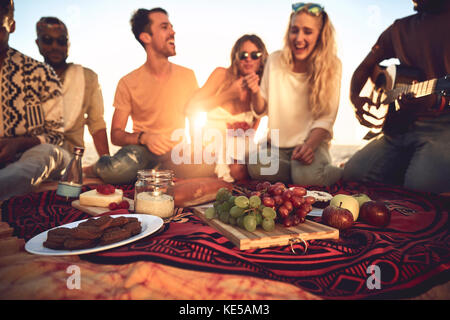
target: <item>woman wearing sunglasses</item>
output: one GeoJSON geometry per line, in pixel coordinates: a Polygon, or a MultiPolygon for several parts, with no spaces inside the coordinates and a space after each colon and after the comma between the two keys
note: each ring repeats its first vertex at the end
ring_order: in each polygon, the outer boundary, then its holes
{"type": "MultiPolygon", "coordinates": [[[[218,129],[225,133],[226,129],[236,129],[241,128],[245,130],[255,126],[255,117],[250,107],[252,96],[259,91],[259,85],[268,55],[265,45],[258,36],[246,34],[238,39],[233,46],[231,53],[231,65],[227,68],[219,67],[215,69],[208,79],[203,87],[199,89],[190,102],[188,108],[188,115],[194,115],[200,111],[207,112],[207,127],[218,129]]],[[[228,165],[222,163],[216,164],[216,173],[218,177],[230,182],[243,179],[247,177],[247,170],[245,165],[235,164],[228,165]]]]}
{"type": "Polygon", "coordinates": [[[270,141],[278,152],[271,156],[272,160],[279,159],[279,172],[273,176],[265,176],[261,174],[261,167],[268,167],[259,163],[255,165],[249,164],[248,168],[251,178],[261,180],[280,181],[302,185],[331,185],[341,178],[342,169],[332,166],[329,145],[333,135],[333,127],[337,114],[339,102],[341,74],[341,63],[336,54],[336,45],[334,28],[322,5],[310,3],[295,3],[292,7],[289,23],[285,36],[285,43],[282,50],[274,52],[268,59],[261,84],[261,89],[253,104],[254,112],[260,116],[267,114],[269,119],[269,131],[273,137],[270,141]],[[275,141],[274,130],[279,130],[279,141],[275,141]]]}

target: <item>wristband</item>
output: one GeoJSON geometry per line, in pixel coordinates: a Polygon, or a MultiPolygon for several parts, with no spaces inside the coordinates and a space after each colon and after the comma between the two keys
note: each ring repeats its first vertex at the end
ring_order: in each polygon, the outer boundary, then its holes
{"type": "Polygon", "coordinates": [[[144,133],[145,132],[139,132],[138,139],[137,138],[138,145],[143,145],[141,141],[141,138],[144,133]]]}

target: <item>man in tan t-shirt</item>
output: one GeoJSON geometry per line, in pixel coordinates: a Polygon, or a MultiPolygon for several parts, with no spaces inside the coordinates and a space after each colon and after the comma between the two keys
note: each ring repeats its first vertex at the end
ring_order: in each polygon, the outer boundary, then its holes
{"type": "Polygon", "coordinates": [[[109,148],[106,129],[106,124],[103,117],[104,113],[104,109],[102,93],[97,74],[90,69],[77,64],[67,62],[69,50],[69,39],[67,27],[61,20],[55,17],[42,17],[36,24],[37,37],[36,42],[40,52],[46,63],[52,67],[60,79],[63,87],[62,91],[64,102],[64,148],[72,154],[74,146],[84,147],[84,129],[86,124],[92,137],[98,156],[109,155],[109,148]]]}
{"type": "Polygon", "coordinates": [[[171,151],[179,141],[171,141],[173,131],[184,128],[185,106],[198,87],[194,71],[169,62],[168,58],[176,54],[174,38],[175,33],[165,10],[160,8],[155,8],[151,10],[143,9],[137,10],[131,20],[132,30],[137,40],[145,49],[147,56],[147,60],[144,65],[125,76],[119,81],[116,91],[114,102],[115,111],[112,119],[111,138],[112,143],[123,147],[112,157],[101,157],[93,167],[94,173],[108,183],[131,183],[136,177],[137,171],[143,169],[151,169],[158,165],[162,168],[175,170],[175,177],[183,178],[214,175],[213,166],[193,165],[174,165],[171,161],[171,151]],[[133,122],[133,133],[125,132],[129,116],[133,122]]]}

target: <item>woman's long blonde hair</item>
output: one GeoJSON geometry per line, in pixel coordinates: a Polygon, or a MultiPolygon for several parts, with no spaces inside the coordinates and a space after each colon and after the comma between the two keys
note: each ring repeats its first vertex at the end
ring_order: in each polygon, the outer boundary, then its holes
{"type": "MultiPolygon", "coordinates": [[[[337,46],[335,36],[335,30],[326,12],[322,11],[318,17],[322,19],[322,28],[314,50],[310,55],[307,73],[310,90],[309,101],[311,112],[316,119],[323,115],[328,113],[332,108],[331,104],[335,102],[330,97],[330,93],[334,93],[336,89],[340,90],[341,75],[342,69],[341,62],[337,56],[337,46]]],[[[305,8],[297,12],[293,12],[290,16],[289,23],[285,36],[284,46],[282,52],[282,59],[286,67],[292,70],[294,62],[289,42],[289,35],[293,18],[300,13],[312,14],[307,11],[308,5],[305,8]]]]}
{"type": "Polygon", "coordinates": [[[231,85],[233,81],[237,80],[241,76],[239,72],[239,64],[240,62],[239,57],[241,46],[247,41],[252,42],[258,49],[262,54],[260,64],[260,69],[256,72],[259,76],[261,81],[264,69],[264,67],[268,57],[268,53],[265,45],[261,38],[256,35],[252,34],[245,34],[238,39],[235,43],[231,51],[230,59],[231,63],[227,70],[227,79],[219,89],[217,94],[231,85]]]}

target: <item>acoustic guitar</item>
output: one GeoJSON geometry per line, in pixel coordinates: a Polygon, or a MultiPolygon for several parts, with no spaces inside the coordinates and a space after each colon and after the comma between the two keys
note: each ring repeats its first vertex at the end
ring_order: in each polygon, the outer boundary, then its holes
{"type": "Polygon", "coordinates": [[[422,77],[419,71],[411,68],[399,65],[392,65],[387,67],[377,66],[360,93],[360,96],[367,97],[372,101],[372,106],[365,105],[364,109],[371,115],[368,117],[364,117],[372,126],[366,125],[371,129],[363,139],[369,140],[379,134],[397,126],[407,118],[411,118],[410,111],[402,109],[400,101],[424,97],[429,95],[436,94],[439,96],[439,104],[435,106],[429,111],[434,113],[443,111],[450,108],[449,98],[450,86],[450,74],[440,79],[433,79],[421,82],[418,82],[422,77]]]}

